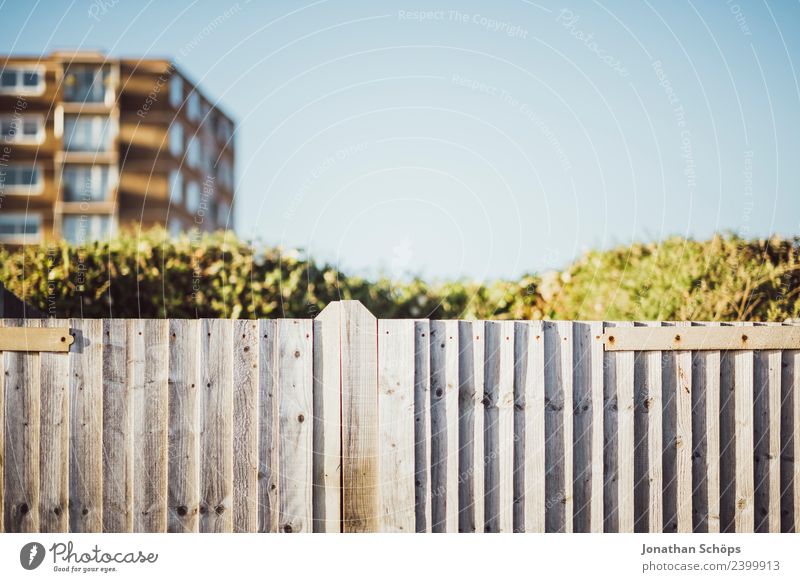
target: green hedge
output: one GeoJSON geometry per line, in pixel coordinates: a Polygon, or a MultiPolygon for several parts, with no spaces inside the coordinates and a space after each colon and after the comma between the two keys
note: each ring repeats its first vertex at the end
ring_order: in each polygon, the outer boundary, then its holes
{"type": "Polygon", "coordinates": [[[45,313],[57,317],[310,317],[334,299],[358,299],[378,317],[609,319],[668,319],[780,321],[800,316],[800,238],[750,242],[733,236],[721,236],[702,242],[673,237],[658,244],[636,244],[603,251],[588,252],[563,271],[527,276],[518,281],[471,282],[459,281],[430,285],[420,280],[397,283],[383,278],[373,281],[341,273],[328,265],[318,265],[277,249],[255,249],[229,235],[216,234],[170,240],[163,231],[152,231],[141,236],[125,235],[110,241],[75,248],[63,243],[14,249],[0,248],[0,280],[11,291],[45,313]]]}

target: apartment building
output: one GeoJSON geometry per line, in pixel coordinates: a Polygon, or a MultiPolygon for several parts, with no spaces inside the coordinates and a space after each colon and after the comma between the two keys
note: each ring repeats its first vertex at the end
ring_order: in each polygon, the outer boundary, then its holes
{"type": "Polygon", "coordinates": [[[96,52],[55,52],[45,57],[0,56],[0,244],[29,244],[62,237],[77,244],[114,235],[120,229],[135,229],[161,225],[173,235],[196,228],[203,231],[233,228],[234,165],[234,122],[168,59],[112,59],[96,52]]]}

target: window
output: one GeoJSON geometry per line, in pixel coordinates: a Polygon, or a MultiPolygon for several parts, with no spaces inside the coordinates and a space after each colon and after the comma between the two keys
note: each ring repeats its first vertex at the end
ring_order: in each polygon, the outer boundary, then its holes
{"type": "Polygon", "coordinates": [[[197,168],[199,164],[202,157],[201,146],[200,141],[194,137],[190,139],[187,149],[187,164],[193,168],[197,168]]]}
{"type": "Polygon", "coordinates": [[[169,149],[173,156],[178,157],[180,156],[184,148],[183,139],[183,127],[179,121],[175,121],[170,125],[169,134],[169,149]]]}
{"type": "Polygon", "coordinates": [[[179,219],[173,217],[169,221],[168,226],[168,230],[170,237],[174,239],[179,237],[183,229],[181,222],[179,219]]]}
{"type": "Polygon", "coordinates": [[[7,94],[41,94],[44,90],[44,68],[39,66],[25,67],[9,67],[7,66],[0,71],[0,93],[7,94]]]}
{"type": "Polygon", "coordinates": [[[178,170],[173,170],[170,175],[169,183],[170,185],[170,199],[173,204],[181,204],[183,200],[183,178],[181,172],[178,170]]]}
{"type": "Polygon", "coordinates": [[[187,187],[186,196],[186,206],[188,211],[194,213],[199,209],[200,201],[200,190],[198,184],[195,182],[190,182],[187,187]]]}
{"type": "Polygon", "coordinates": [[[68,202],[88,202],[109,200],[111,196],[112,183],[110,167],[102,165],[83,165],[69,164],[64,167],[62,176],[63,199],[68,202]]]}
{"type": "Polygon", "coordinates": [[[170,103],[172,107],[177,109],[181,106],[183,99],[183,81],[177,74],[173,74],[170,81],[170,103]]]}
{"type": "Polygon", "coordinates": [[[187,105],[187,115],[190,120],[195,121],[199,119],[201,115],[201,107],[200,100],[199,96],[196,91],[192,91],[189,95],[187,105]]]}
{"type": "Polygon", "coordinates": [[[107,99],[111,94],[109,90],[111,86],[109,67],[85,66],[70,66],[65,75],[63,83],[64,87],[64,100],[68,102],[89,103],[106,103],[107,99]]]}
{"type": "Polygon", "coordinates": [[[81,152],[101,152],[110,150],[114,133],[111,119],[106,116],[84,116],[66,115],[64,121],[64,130],[65,150],[81,152]]]}
{"type": "Polygon", "coordinates": [[[0,238],[3,242],[20,244],[37,242],[41,240],[42,232],[42,218],[40,214],[24,213],[4,213],[0,214],[0,238]]]}
{"type": "Polygon", "coordinates": [[[3,169],[0,166],[0,193],[35,195],[41,194],[43,190],[43,180],[42,173],[37,165],[32,165],[15,164],[3,169]]]}
{"type": "Polygon", "coordinates": [[[15,114],[0,118],[0,138],[7,142],[27,144],[41,144],[44,140],[44,117],[40,115],[30,114],[15,114]]]}
{"type": "Polygon", "coordinates": [[[83,244],[90,241],[102,240],[110,238],[115,232],[116,228],[115,222],[110,215],[91,215],[83,214],[81,215],[65,215],[62,220],[62,235],[64,239],[73,244],[83,244]]]}
{"type": "Polygon", "coordinates": [[[221,160],[217,168],[217,176],[221,184],[227,189],[232,190],[233,188],[233,176],[232,169],[230,163],[226,160],[221,160]]]}
{"type": "Polygon", "coordinates": [[[230,209],[227,203],[222,200],[219,204],[217,211],[218,211],[217,222],[220,226],[227,226],[229,219],[229,215],[230,209]]]}

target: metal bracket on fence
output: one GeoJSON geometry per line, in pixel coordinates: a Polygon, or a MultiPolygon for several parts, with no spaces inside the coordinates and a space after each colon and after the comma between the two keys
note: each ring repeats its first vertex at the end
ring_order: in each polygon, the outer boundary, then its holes
{"type": "Polygon", "coordinates": [[[68,328],[40,328],[18,327],[0,327],[0,352],[7,351],[30,352],[68,352],[75,339],[68,328]]]}
{"type": "Polygon", "coordinates": [[[795,350],[800,349],[800,326],[707,326],[685,327],[607,327],[602,338],[605,351],[659,351],[682,350],[686,351],[707,350],[795,350]]]}

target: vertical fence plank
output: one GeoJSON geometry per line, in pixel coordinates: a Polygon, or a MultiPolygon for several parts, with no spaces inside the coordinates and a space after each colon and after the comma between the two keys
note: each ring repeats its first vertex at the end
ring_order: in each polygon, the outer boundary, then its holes
{"type": "Polygon", "coordinates": [[[204,319],[200,321],[201,329],[200,345],[201,371],[200,454],[201,461],[200,474],[200,532],[232,532],[232,410],[233,406],[232,341],[233,321],[204,319]]]}
{"type": "Polygon", "coordinates": [[[342,301],[341,354],[342,435],[342,507],[344,532],[369,532],[378,530],[377,453],[378,434],[377,419],[374,412],[377,408],[377,325],[375,317],[357,301],[342,301]]]}
{"type": "MultiPolygon", "coordinates": [[[[675,351],[676,426],[675,444],[676,452],[676,488],[677,498],[676,502],[677,528],[678,533],[692,533],[692,383],[692,355],[690,351],[675,351]]],[[[677,322],[678,328],[690,326],[691,322],[677,322]]],[[[676,333],[681,333],[679,328],[676,333]]]]}
{"type": "Polygon", "coordinates": [[[786,532],[795,532],[800,531],[800,350],[786,350],[782,352],[781,397],[781,440],[782,444],[781,457],[781,508],[782,520],[781,531],[786,532]]]}
{"type": "MultiPolygon", "coordinates": [[[[39,532],[40,456],[40,421],[41,413],[40,390],[40,354],[36,352],[4,352],[4,363],[6,391],[5,438],[6,463],[5,470],[4,528],[6,532],[15,533],[39,532]]],[[[38,327],[38,322],[31,320],[5,320],[5,327],[38,327]]],[[[18,333],[22,336],[26,330],[20,329],[18,333]]]]}
{"type": "MultiPolygon", "coordinates": [[[[754,532],[754,500],[753,429],[753,405],[754,355],[752,351],[737,350],[733,352],[734,364],[735,407],[734,405],[735,430],[736,477],[735,498],[735,528],[737,532],[754,532]]],[[[746,336],[747,329],[743,326],[742,333],[746,336]]]]}
{"type": "Polygon", "coordinates": [[[593,348],[595,344],[591,324],[583,322],[575,322],[573,342],[574,348],[573,372],[574,412],[573,428],[574,436],[574,485],[573,489],[574,505],[573,532],[592,532],[592,497],[601,493],[592,489],[596,471],[592,456],[594,444],[594,425],[597,419],[593,416],[594,410],[592,378],[593,378],[593,348]]]}
{"type": "Polygon", "coordinates": [[[458,532],[458,411],[459,395],[458,362],[458,323],[454,321],[430,321],[431,427],[431,476],[432,498],[432,532],[458,532]]]}
{"type": "MultiPolygon", "coordinates": [[[[7,463],[5,455],[5,434],[6,430],[5,417],[5,392],[7,383],[5,380],[5,353],[0,350],[0,366],[3,372],[0,376],[0,533],[6,532],[5,525],[5,495],[6,481],[7,463]]],[[[0,320],[0,324],[4,324],[3,320],[0,320]]]]}
{"type": "Polygon", "coordinates": [[[257,531],[258,444],[259,348],[258,322],[253,320],[234,320],[233,382],[233,532],[253,533],[257,531]]]}
{"type": "MultiPolygon", "coordinates": [[[[735,377],[734,352],[726,350],[721,352],[720,361],[720,483],[720,498],[719,502],[720,516],[720,532],[727,533],[735,531],[736,479],[736,470],[737,462],[736,458],[735,403],[735,377]]],[[[731,326],[723,322],[723,326],[731,326]]]]}
{"type": "Polygon", "coordinates": [[[591,526],[590,532],[595,533],[602,533],[604,529],[604,475],[603,471],[604,463],[604,372],[603,322],[593,321],[590,325],[592,337],[591,356],[592,360],[591,373],[592,415],[593,420],[592,429],[592,447],[591,452],[592,474],[591,526]]]}
{"type": "MultiPolygon", "coordinates": [[[[692,410],[693,422],[692,429],[693,451],[693,494],[692,498],[693,532],[719,533],[720,463],[720,351],[702,350],[694,353],[693,358],[692,391],[692,410]]],[[[698,326],[712,326],[717,325],[712,323],[697,323],[698,326]]]]}
{"type": "Polygon", "coordinates": [[[309,320],[282,319],[278,321],[279,363],[278,389],[279,433],[279,531],[287,533],[312,531],[312,489],[313,477],[312,473],[313,439],[312,430],[313,408],[313,391],[312,326],[309,320]]]}
{"type": "Polygon", "coordinates": [[[416,532],[431,533],[432,527],[430,462],[432,452],[431,448],[430,385],[430,330],[429,321],[415,321],[414,331],[415,343],[414,366],[414,403],[415,425],[415,498],[416,532]]]}
{"type": "Polygon", "coordinates": [[[514,356],[515,414],[515,473],[520,475],[515,481],[515,506],[522,500],[521,515],[514,513],[514,530],[542,534],[545,530],[545,429],[544,348],[543,325],[541,321],[515,322],[514,356]]]}
{"type": "Polygon", "coordinates": [[[459,343],[459,459],[459,532],[483,532],[484,526],[484,390],[484,323],[480,321],[459,321],[458,325],[459,343]]]}
{"type": "MultiPolygon", "coordinates": [[[[646,416],[647,428],[646,432],[647,450],[646,456],[647,462],[646,476],[647,484],[647,514],[648,518],[647,531],[654,533],[663,532],[663,469],[662,465],[663,449],[663,398],[662,369],[663,353],[658,351],[649,351],[642,354],[645,365],[646,401],[646,416]]],[[[661,322],[647,322],[649,327],[661,327],[661,322]]]]}
{"type": "Polygon", "coordinates": [[[169,320],[169,449],[168,498],[168,531],[179,533],[199,533],[200,473],[199,443],[200,383],[200,364],[199,360],[200,340],[200,328],[198,320],[169,320]]]}
{"type": "MultiPolygon", "coordinates": [[[[278,532],[278,488],[279,484],[278,447],[278,432],[279,428],[277,383],[278,379],[277,365],[278,347],[278,327],[277,320],[259,320],[259,435],[258,508],[258,532],[278,532]]],[[[338,392],[338,377],[336,391],[338,392]]]]}
{"type": "MultiPolygon", "coordinates": [[[[604,532],[632,532],[634,521],[634,460],[635,438],[634,405],[634,352],[607,352],[604,356],[604,401],[605,405],[604,422],[604,469],[605,473],[604,490],[605,521],[604,532]]],[[[614,327],[629,327],[634,325],[630,322],[605,322],[604,327],[612,334],[614,327]]]]}
{"type": "Polygon", "coordinates": [[[314,522],[313,531],[318,532],[341,532],[341,526],[341,466],[340,462],[341,446],[340,405],[340,330],[341,310],[338,303],[330,303],[315,319],[313,325],[313,398],[314,420],[313,430],[314,448],[314,473],[313,496],[314,522]]]}
{"type": "Polygon", "coordinates": [[[128,325],[125,319],[103,319],[103,347],[102,351],[103,387],[103,532],[133,532],[134,441],[133,428],[133,388],[129,370],[129,349],[134,349],[129,342],[128,325]]]}
{"type": "Polygon", "coordinates": [[[378,325],[378,398],[379,454],[380,532],[414,532],[416,527],[415,516],[414,450],[414,320],[379,320],[378,325]]]}
{"type": "MultiPolygon", "coordinates": [[[[67,532],[69,528],[68,504],[69,494],[69,354],[44,352],[40,354],[41,411],[40,464],[40,497],[39,501],[40,531],[44,533],[54,533],[67,532]]],[[[43,327],[70,327],[67,320],[48,319],[41,322],[43,327]]],[[[0,427],[2,427],[2,414],[0,414],[0,427]]]]}
{"type": "Polygon", "coordinates": [[[135,532],[166,532],[167,526],[168,392],[168,320],[129,320],[133,336],[134,357],[137,361],[133,386],[134,438],[135,442],[134,461],[134,493],[133,497],[134,519],[133,527],[135,532]]]}
{"type": "Polygon", "coordinates": [[[507,533],[513,531],[514,413],[514,323],[510,321],[486,321],[485,326],[485,382],[484,387],[487,404],[485,416],[486,430],[485,451],[487,459],[485,493],[486,498],[485,513],[485,531],[507,533]]]}
{"type": "Polygon", "coordinates": [[[102,463],[103,459],[102,442],[103,435],[102,332],[102,320],[73,319],[71,325],[77,337],[70,353],[70,433],[71,437],[70,470],[70,493],[69,510],[70,532],[77,533],[102,531],[103,471],[102,463]]]}

